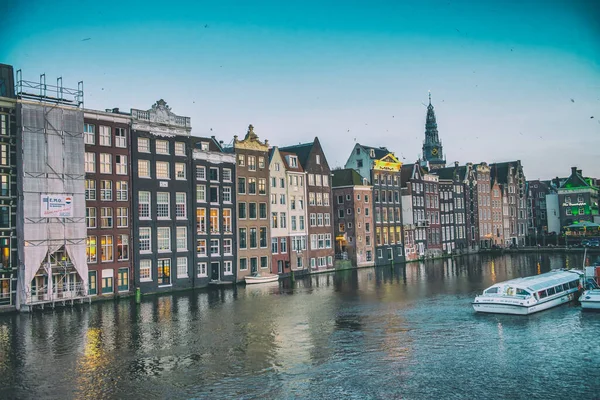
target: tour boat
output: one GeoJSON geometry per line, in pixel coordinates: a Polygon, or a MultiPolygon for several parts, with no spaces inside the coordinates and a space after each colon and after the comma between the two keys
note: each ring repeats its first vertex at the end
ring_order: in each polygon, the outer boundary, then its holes
{"type": "Polygon", "coordinates": [[[472,304],[475,312],[506,314],[526,315],[547,309],[575,300],[582,286],[583,270],[569,270],[561,269],[533,276],[515,279],[495,284],[484,291],[482,295],[477,296],[472,304]]]}
{"type": "Polygon", "coordinates": [[[586,267],[585,282],[584,286],[586,290],[582,294],[579,299],[582,309],[595,310],[600,310],[600,287],[596,280],[596,276],[600,276],[597,272],[600,270],[600,266],[594,265],[595,266],[586,267]]]}
{"type": "Polygon", "coordinates": [[[271,282],[277,281],[280,277],[277,275],[268,275],[264,276],[257,273],[245,277],[245,280],[246,284],[255,284],[271,282]]]}

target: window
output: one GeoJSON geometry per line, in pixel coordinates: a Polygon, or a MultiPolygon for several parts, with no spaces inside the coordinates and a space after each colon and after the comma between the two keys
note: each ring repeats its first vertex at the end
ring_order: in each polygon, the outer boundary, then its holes
{"type": "MultiPolygon", "coordinates": [[[[96,153],[92,153],[86,152],[85,155],[85,172],[88,173],[95,173],[96,171],[95,157],[96,153]]],[[[1,151],[2,149],[2,153],[1,157],[3,158],[5,157],[4,148],[0,148],[1,151]]],[[[1,165],[2,164],[7,166],[8,162],[4,162],[4,160],[0,160],[1,165]]]]}
{"type": "Polygon", "coordinates": [[[328,206],[330,205],[329,200],[329,193],[323,193],[323,204],[324,206],[328,206]]]}
{"type": "Polygon", "coordinates": [[[206,200],[206,195],[205,191],[206,187],[205,185],[196,185],[196,194],[197,202],[205,202],[206,200]]]}
{"type": "Polygon", "coordinates": [[[241,167],[245,166],[245,156],[240,154],[239,156],[238,154],[238,166],[242,166],[241,167]]]}
{"type": "Polygon", "coordinates": [[[238,219],[246,219],[247,217],[247,215],[246,210],[247,210],[245,202],[239,202],[238,205],[238,219]]]}
{"type": "Polygon", "coordinates": [[[143,259],[144,260],[140,260],[140,267],[139,272],[140,282],[145,282],[152,281],[151,274],[151,269],[152,263],[151,265],[151,260],[147,260],[143,259]]]}
{"type": "Polygon", "coordinates": [[[219,181],[219,172],[218,168],[212,167],[209,170],[209,179],[212,181],[219,181]]]}
{"type": "Polygon", "coordinates": [[[279,203],[282,205],[285,205],[286,203],[286,195],[284,194],[280,194],[280,199],[279,203]]]}
{"type": "Polygon", "coordinates": [[[199,262],[197,265],[197,269],[198,277],[207,277],[207,263],[205,262],[199,262]]]}
{"type": "Polygon", "coordinates": [[[256,248],[258,247],[257,234],[257,228],[250,228],[250,248],[256,248]]]}
{"type": "Polygon", "coordinates": [[[128,182],[126,181],[117,181],[116,184],[116,200],[119,201],[128,201],[128,182]]]}
{"type": "Polygon", "coordinates": [[[238,194],[246,194],[246,178],[242,177],[238,177],[238,194]]]}
{"type": "Polygon", "coordinates": [[[232,239],[223,239],[223,251],[225,255],[232,255],[233,253],[232,243],[232,239]]]}
{"type": "Polygon", "coordinates": [[[248,203],[249,209],[249,218],[252,219],[257,219],[257,203],[248,203]]]}
{"type": "Polygon", "coordinates": [[[261,156],[260,156],[258,160],[258,164],[259,168],[265,168],[265,158],[261,156]]]}
{"type": "Polygon", "coordinates": [[[266,179],[262,178],[259,178],[258,183],[258,189],[259,195],[266,195],[266,179]]]}
{"type": "Polygon", "coordinates": [[[186,193],[184,192],[177,192],[175,198],[176,196],[176,218],[179,219],[186,219],[187,217],[186,206],[186,193]]]}
{"type": "Polygon", "coordinates": [[[150,142],[148,138],[139,138],[137,139],[138,145],[138,152],[145,153],[150,153],[150,142]]]}
{"type": "Polygon", "coordinates": [[[329,186],[328,179],[328,175],[323,175],[322,178],[323,186],[329,186]]]}
{"type": "Polygon", "coordinates": [[[170,197],[168,192],[159,192],[156,194],[157,212],[157,219],[170,219],[170,197]]]}
{"type": "Polygon", "coordinates": [[[157,179],[170,179],[169,162],[156,162],[156,175],[157,179]]]}
{"type": "Polygon", "coordinates": [[[271,250],[272,254],[277,254],[278,252],[278,238],[272,238],[271,245],[271,250]]]}
{"type": "Polygon", "coordinates": [[[231,233],[232,231],[232,210],[230,209],[224,209],[222,210],[223,216],[223,232],[226,233],[231,233]]]}
{"type": "Polygon", "coordinates": [[[232,188],[230,187],[223,187],[223,202],[226,203],[231,203],[232,201],[232,195],[231,197],[232,192],[232,188]]]}
{"type": "Polygon", "coordinates": [[[287,228],[287,219],[286,214],[287,213],[284,212],[280,213],[280,227],[283,228],[287,228]]]}
{"type": "Polygon", "coordinates": [[[100,126],[99,129],[100,142],[100,146],[111,146],[111,128],[106,126],[100,126]]]}
{"type": "Polygon", "coordinates": [[[324,225],[326,226],[330,226],[331,224],[331,217],[330,213],[325,213],[324,216],[324,225]]]}
{"type": "Polygon", "coordinates": [[[177,277],[180,278],[187,278],[188,276],[188,261],[186,257],[178,257],[177,260],[177,277]]]}
{"type": "Polygon", "coordinates": [[[97,261],[97,237],[95,236],[88,236],[86,240],[86,252],[87,262],[90,263],[96,263],[97,261]]]}
{"type": "Polygon", "coordinates": [[[222,171],[223,181],[226,182],[231,182],[232,180],[232,173],[231,169],[223,169],[222,171]]]}
{"type": "Polygon", "coordinates": [[[210,229],[211,233],[218,233],[219,231],[219,210],[211,207],[210,212],[210,229]]]}
{"type": "Polygon", "coordinates": [[[101,210],[101,228],[112,228],[113,226],[113,209],[110,207],[102,207],[101,210]]]}
{"type": "Polygon", "coordinates": [[[112,154],[102,153],[100,155],[100,173],[105,174],[111,174],[112,172],[112,154]]]}
{"type": "Polygon", "coordinates": [[[181,142],[175,142],[175,155],[180,156],[185,156],[185,143],[181,142]]]}
{"type": "Polygon", "coordinates": [[[97,221],[96,208],[94,207],[87,207],[86,210],[86,227],[89,228],[96,228],[97,221]]]}
{"type": "Polygon", "coordinates": [[[101,262],[110,262],[114,260],[113,243],[113,236],[111,235],[103,235],[105,236],[101,236],[101,262]]]}
{"type": "Polygon", "coordinates": [[[264,256],[261,256],[260,259],[260,265],[261,269],[263,269],[268,268],[268,257],[264,256]]]}
{"type": "Polygon", "coordinates": [[[127,156],[121,155],[117,155],[115,156],[116,170],[116,174],[121,175],[127,175],[127,156]]]}
{"type": "Polygon", "coordinates": [[[256,193],[256,178],[248,178],[248,193],[251,195],[255,195],[256,193]]]}
{"type": "Polygon", "coordinates": [[[248,269],[248,262],[247,258],[240,258],[239,261],[239,270],[243,271],[248,269]]]}
{"type": "Polygon", "coordinates": [[[157,280],[159,285],[168,285],[171,283],[170,274],[171,276],[171,271],[170,267],[171,261],[170,259],[159,259],[158,261],[157,276],[157,280]]]}
{"type": "Polygon", "coordinates": [[[169,153],[169,145],[168,141],[162,140],[156,140],[156,145],[155,143],[156,149],[156,153],[159,154],[164,154],[168,155],[169,153]]]}
{"type": "Polygon", "coordinates": [[[196,212],[197,233],[206,233],[206,222],[207,224],[206,215],[206,209],[204,208],[198,208],[197,207],[196,212]]]}
{"type": "Polygon", "coordinates": [[[149,219],[151,214],[151,201],[150,192],[138,192],[138,215],[140,219],[149,219]]]}
{"type": "Polygon", "coordinates": [[[196,166],[196,179],[199,180],[206,180],[206,168],[203,166],[196,166]]]}
{"type": "Polygon", "coordinates": [[[117,238],[117,259],[118,261],[122,261],[129,260],[129,235],[118,235],[117,238]]]}
{"type": "Polygon", "coordinates": [[[260,247],[262,248],[266,248],[267,246],[267,228],[265,227],[260,227],[260,232],[259,230],[260,238],[260,247]]]}
{"type": "Polygon", "coordinates": [[[259,206],[259,218],[262,219],[267,219],[267,204],[265,203],[260,203],[259,206]]]}
{"type": "Polygon", "coordinates": [[[207,248],[206,239],[198,239],[197,242],[197,254],[199,257],[203,257],[207,256],[207,248]]]}
{"type": "Polygon", "coordinates": [[[219,197],[218,193],[219,191],[217,186],[212,186],[209,188],[209,192],[210,202],[213,203],[219,203],[219,197]]]}
{"type": "Polygon", "coordinates": [[[245,228],[239,228],[239,248],[242,249],[246,249],[247,247],[247,229],[245,228]]]}
{"type": "Polygon", "coordinates": [[[281,238],[280,241],[280,250],[282,254],[288,253],[287,252],[287,242],[286,238],[281,238]]]}
{"type": "Polygon", "coordinates": [[[224,261],[224,275],[231,275],[233,274],[232,269],[232,261],[224,261]]]}
{"type": "Polygon", "coordinates": [[[210,252],[211,256],[220,254],[220,245],[219,247],[220,242],[219,239],[211,239],[210,242],[211,247],[210,248],[210,252]]]}
{"type": "Polygon", "coordinates": [[[127,146],[126,132],[127,132],[125,128],[115,128],[115,146],[121,148],[126,148],[127,146]]]}
{"type": "Polygon", "coordinates": [[[187,249],[187,227],[185,226],[177,226],[176,229],[176,241],[177,251],[186,251],[187,249]]]}
{"type": "Polygon", "coordinates": [[[272,214],[271,223],[271,227],[274,228],[278,228],[278,214],[277,212],[273,212],[272,214]]]}
{"type": "MultiPolygon", "coordinates": [[[[96,181],[94,180],[86,180],[85,183],[85,199],[88,200],[92,200],[92,201],[96,200],[96,181]]],[[[3,188],[3,192],[4,194],[4,190],[3,188]]]]}
{"type": "Polygon", "coordinates": [[[157,227],[157,242],[158,252],[167,252],[171,250],[171,246],[170,227],[157,227]]]}
{"type": "MultiPolygon", "coordinates": [[[[84,143],[94,145],[95,143],[95,125],[89,124],[85,123],[87,124],[84,124],[84,143]]],[[[1,134],[6,135],[5,126],[3,122],[2,127],[3,133],[1,134]]],[[[5,114],[1,115],[4,123],[5,118],[5,114]]]]}
{"type": "Polygon", "coordinates": [[[315,157],[316,164],[320,164],[320,155],[317,154],[315,157]]]}
{"type": "Polygon", "coordinates": [[[186,175],[185,164],[183,163],[175,163],[175,169],[176,179],[179,180],[184,180],[186,179],[186,175]]]}
{"type": "Polygon", "coordinates": [[[150,161],[148,160],[140,160],[142,159],[138,160],[138,177],[143,178],[150,178],[150,161]]]}
{"type": "Polygon", "coordinates": [[[151,228],[149,227],[140,227],[139,230],[139,244],[140,252],[144,252],[148,253],[152,251],[151,242],[151,228]]]}
{"type": "Polygon", "coordinates": [[[126,207],[118,207],[117,209],[116,207],[117,213],[117,228],[124,228],[128,227],[128,208],[126,207]]]}
{"type": "Polygon", "coordinates": [[[248,156],[248,170],[253,171],[257,170],[256,169],[256,160],[255,156],[248,156]]]}

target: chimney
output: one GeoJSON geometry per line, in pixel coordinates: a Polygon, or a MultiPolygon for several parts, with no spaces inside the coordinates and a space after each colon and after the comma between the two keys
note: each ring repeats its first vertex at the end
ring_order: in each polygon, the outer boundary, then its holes
{"type": "Polygon", "coordinates": [[[117,107],[118,108],[113,108],[112,111],[114,113],[119,113],[119,108],[117,107]]]}
{"type": "Polygon", "coordinates": [[[582,175],[582,170],[581,169],[577,169],[577,173],[580,175],[582,175]]]}
{"type": "Polygon", "coordinates": [[[573,167],[571,168],[572,172],[572,175],[575,175],[577,172],[577,167],[573,167]]]}
{"type": "Polygon", "coordinates": [[[458,167],[459,166],[459,162],[457,161],[454,162],[455,167],[458,167]]]}

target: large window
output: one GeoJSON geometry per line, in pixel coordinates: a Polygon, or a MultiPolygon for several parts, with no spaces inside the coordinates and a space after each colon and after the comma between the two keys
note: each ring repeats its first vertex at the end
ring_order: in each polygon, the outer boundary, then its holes
{"type": "Polygon", "coordinates": [[[204,185],[196,185],[196,194],[197,202],[205,202],[206,200],[206,186],[204,185]]]}
{"type": "Polygon", "coordinates": [[[143,178],[149,178],[151,177],[150,172],[150,161],[148,160],[144,160],[140,159],[139,161],[138,159],[138,177],[143,178]]]}
{"type": "Polygon", "coordinates": [[[119,175],[127,175],[127,156],[121,155],[117,155],[115,156],[116,170],[116,174],[119,175]]]}
{"type": "Polygon", "coordinates": [[[96,263],[97,261],[97,237],[95,236],[88,236],[86,240],[86,254],[87,262],[90,263],[96,263]]]}
{"type": "Polygon", "coordinates": [[[107,153],[101,153],[100,156],[100,173],[105,174],[111,174],[112,172],[112,155],[107,153]]]}
{"type": "MultiPolygon", "coordinates": [[[[84,143],[87,144],[94,145],[95,143],[95,125],[89,124],[85,123],[87,124],[84,124],[84,143]]],[[[4,117],[4,114],[0,116],[4,117]]]]}
{"type": "Polygon", "coordinates": [[[204,208],[197,208],[196,210],[197,224],[197,233],[206,233],[206,209],[204,208]]]}
{"type": "Polygon", "coordinates": [[[197,253],[198,257],[203,257],[207,256],[207,248],[206,239],[198,239],[197,242],[197,253]]]}
{"type": "Polygon", "coordinates": [[[222,210],[223,216],[223,232],[227,233],[231,233],[232,231],[232,210],[230,209],[224,209],[222,210]]]}
{"type": "Polygon", "coordinates": [[[138,152],[145,153],[150,153],[150,142],[148,138],[139,138],[137,139],[138,145],[138,152]]]}
{"type": "Polygon", "coordinates": [[[211,247],[210,250],[211,256],[221,255],[220,254],[220,243],[219,239],[211,239],[210,242],[211,247]]]}
{"type": "Polygon", "coordinates": [[[197,271],[198,277],[207,277],[207,263],[205,262],[198,262],[197,267],[197,271]]]}
{"type": "Polygon", "coordinates": [[[152,276],[151,272],[152,268],[152,264],[151,260],[143,259],[144,260],[140,260],[140,265],[139,274],[140,280],[141,282],[145,282],[152,281],[152,276]]]}
{"type": "Polygon", "coordinates": [[[223,202],[226,203],[231,203],[232,199],[232,188],[230,187],[223,187],[223,202]]]}
{"type": "Polygon", "coordinates": [[[257,194],[256,193],[256,178],[248,178],[248,194],[253,195],[257,194]]]}
{"type": "Polygon", "coordinates": [[[219,231],[219,210],[211,207],[210,212],[210,229],[211,233],[218,233],[219,231]]]}
{"type": "Polygon", "coordinates": [[[97,221],[96,208],[92,207],[87,207],[86,210],[86,227],[89,228],[96,228],[97,221]]]}
{"type": "Polygon", "coordinates": [[[157,219],[170,219],[170,197],[168,192],[158,192],[156,196],[157,206],[157,219]]]}
{"type": "Polygon", "coordinates": [[[157,244],[158,252],[167,252],[171,251],[171,232],[170,227],[157,227],[157,244]]]}
{"type": "Polygon", "coordinates": [[[139,230],[139,244],[140,252],[147,252],[147,253],[152,251],[151,242],[151,228],[149,227],[140,227],[139,230]]]}
{"type": "Polygon", "coordinates": [[[9,152],[9,148],[8,145],[4,144],[0,144],[0,165],[7,166],[8,166],[10,161],[9,156],[10,156],[9,152]]]}
{"type": "Polygon", "coordinates": [[[156,175],[157,179],[170,179],[169,162],[156,162],[156,175]]]}
{"type": "Polygon", "coordinates": [[[96,181],[94,180],[87,179],[85,182],[85,199],[88,200],[95,201],[96,199],[96,181]]]}
{"type": "MultiPolygon", "coordinates": [[[[95,158],[96,154],[94,153],[86,152],[85,155],[85,172],[88,173],[94,173],[96,172],[96,168],[95,158]]],[[[1,147],[0,145],[0,150],[2,150],[1,147]]],[[[0,157],[2,156],[4,155],[0,155],[0,157]]],[[[1,164],[1,159],[0,162],[1,164]]]]}
{"type": "Polygon", "coordinates": [[[111,146],[111,128],[106,126],[100,126],[99,129],[100,142],[100,146],[111,146]]]}
{"type": "Polygon", "coordinates": [[[187,227],[183,226],[178,226],[176,229],[176,240],[177,250],[179,251],[183,251],[187,250],[187,227]]]}
{"type": "Polygon", "coordinates": [[[263,248],[267,248],[267,228],[265,227],[261,227],[260,230],[260,247],[263,248]]]}
{"type": "Polygon", "coordinates": [[[206,180],[206,170],[204,166],[196,166],[196,179],[199,180],[206,180]]]}
{"type": "Polygon", "coordinates": [[[259,206],[259,218],[262,219],[267,219],[267,203],[260,203],[259,206]]]}
{"type": "Polygon", "coordinates": [[[169,142],[164,140],[156,140],[156,153],[159,154],[169,154],[169,142]]]}
{"type": "Polygon", "coordinates": [[[113,209],[110,207],[102,207],[101,210],[101,228],[112,228],[113,226],[113,209]]]}
{"type": "Polygon", "coordinates": [[[108,180],[102,180],[101,183],[101,200],[104,201],[112,201],[113,197],[112,194],[113,194],[112,187],[112,181],[108,180]]]}
{"type": "Polygon", "coordinates": [[[101,257],[101,261],[104,262],[110,262],[114,260],[113,235],[103,235],[105,236],[101,236],[101,251],[102,249],[101,257]]]}
{"type": "Polygon", "coordinates": [[[250,248],[256,248],[258,247],[257,236],[257,228],[252,227],[251,229],[250,227],[250,248]]]}
{"type": "Polygon", "coordinates": [[[141,219],[151,219],[151,197],[150,192],[142,191],[138,193],[138,203],[139,201],[138,209],[138,217],[141,219]]]}
{"type": "Polygon", "coordinates": [[[232,247],[232,239],[223,239],[223,251],[225,255],[231,255],[233,254],[232,247]]]}
{"type": "Polygon", "coordinates": [[[127,146],[127,140],[126,136],[127,132],[125,128],[115,128],[115,146],[121,148],[126,148],[127,146]]]}
{"type": "Polygon", "coordinates": [[[231,182],[232,180],[232,173],[231,169],[224,169],[222,170],[223,182],[231,182]]]}
{"type": "Polygon", "coordinates": [[[209,199],[211,203],[219,203],[219,188],[216,186],[211,186],[209,189],[209,199]]]}
{"type": "Polygon", "coordinates": [[[126,207],[119,207],[115,210],[117,210],[117,228],[124,228],[128,227],[128,208],[126,207]]]}
{"type": "Polygon", "coordinates": [[[185,170],[186,165],[183,163],[175,163],[175,171],[176,179],[179,180],[185,180],[186,178],[186,168],[185,170]]]}
{"type": "Polygon", "coordinates": [[[246,194],[246,178],[242,177],[238,177],[238,194],[246,194]]]}
{"type": "Polygon", "coordinates": [[[185,156],[185,143],[181,142],[175,142],[175,155],[180,156],[185,156]]]}
{"type": "Polygon", "coordinates": [[[185,219],[187,218],[186,207],[186,193],[184,192],[177,192],[176,195],[176,218],[181,219],[185,219]]]}
{"type": "Polygon", "coordinates": [[[116,200],[119,201],[127,201],[128,199],[128,182],[126,181],[120,181],[116,182],[116,200]]]}
{"type": "Polygon", "coordinates": [[[245,228],[239,228],[239,248],[242,249],[246,249],[247,247],[247,229],[245,228]]]}
{"type": "Polygon", "coordinates": [[[215,167],[211,167],[209,170],[209,179],[212,181],[219,181],[219,169],[215,167]]]}
{"type": "Polygon", "coordinates": [[[177,277],[180,278],[187,278],[188,276],[188,261],[186,257],[181,257],[177,258],[177,277]]]}
{"type": "Polygon", "coordinates": [[[158,285],[169,285],[171,282],[171,259],[159,259],[158,262],[157,275],[158,285]]]}
{"type": "Polygon", "coordinates": [[[124,261],[129,260],[129,236],[127,235],[118,235],[117,238],[117,260],[120,261],[124,261]]]}

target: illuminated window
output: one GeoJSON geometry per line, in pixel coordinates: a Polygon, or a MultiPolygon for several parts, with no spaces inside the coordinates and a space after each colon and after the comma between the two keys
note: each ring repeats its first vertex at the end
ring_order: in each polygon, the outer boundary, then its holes
{"type": "Polygon", "coordinates": [[[90,263],[96,263],[97,261],[97,237],[95,236],[88,236],[86,240],[86,252],[87,262],[90,263]]]}

